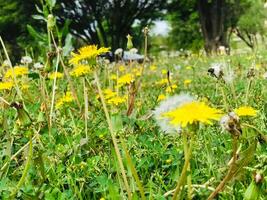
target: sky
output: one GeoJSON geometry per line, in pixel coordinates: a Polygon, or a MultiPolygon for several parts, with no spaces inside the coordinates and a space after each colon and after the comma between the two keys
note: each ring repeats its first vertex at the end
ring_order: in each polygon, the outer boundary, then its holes
{"type": "Polygon", "coordinates": [[[159,21],[155,21],[155,26],[152,28],[151,33],[157,35],[161,35],[166,36],[170,30],[171,28],[169,24],[168,25],[167,21],[161,21],[157,20],[159,21]]]}

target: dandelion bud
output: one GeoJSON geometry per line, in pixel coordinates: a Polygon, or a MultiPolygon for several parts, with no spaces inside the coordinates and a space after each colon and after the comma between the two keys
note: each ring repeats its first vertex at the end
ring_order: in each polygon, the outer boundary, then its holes
{"type": "Polygon", "coordinates": [[[145,37],[147,37],[149,32],[149,28],[146,26],[143,30],[145,37]]]}
{"type": "Polygon", "coordinates": [[[133,48],[132,37],[132,36],[128,34],[127,37],[127,49],[132,49],[133,48]]]}
{"type": "Polygon", "coordinates": [[[264,179],[262,174],[258,172],[256,172],[254,176],[254,180],[256,184],[259,184],[263,182],[263,178],[264,179]]]}
{"type": "Polygon", "coordinates": [[[247,78],[251,78],[255,77],[256,73],[255,75],[255,68],[250,68],[248,72],[247,73],[247,78]]]}
{"type": "Polygon", "coordinates": [[[55,19],[53,15],[51,14],[49,14],[47,20],[47,26],[48,30],[52,30],[55,25],[55,19]]]}
{"type": "Polygon", "coordinates": [[[23,105],[19,103],[15,102],[12,102],[10,106],[15,108],[17,111],[17,115],[18,121],[20,126],[29,126],[31,123],[31,119],[29,115],[23,107],[23,105]]]}
{"type": "Polygon", "coordinates": [[[231,112],[221,118],[220,123],[223,129],[227,130],[229,132],[234,136],[240,136],[242,134],[241,125],[240,127],[239,117],[233,112],[231,112]]]}

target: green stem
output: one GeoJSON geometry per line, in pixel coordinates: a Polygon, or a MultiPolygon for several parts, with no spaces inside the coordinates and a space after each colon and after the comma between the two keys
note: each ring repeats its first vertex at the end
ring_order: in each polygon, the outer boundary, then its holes
{"type": "Polygon", "coordinates": [[[25,181],[27,175],[30,167],[30,164],[32,159],[33,151],[32,138],[31,136],[29,143],[29,147],[27,159],[24,170],[22,176],[19,181],[18,184],[17,184],[15,189],[12,193],[10,197],[12,199],[14,199],[18,191],[21,187],[25,181]]]}
{"type": "Polygon", "coordinates": [[[184,147],[184,154],[185,160],[184,165],[182,171],[182,172],[179,179],[172,199],[175,200],[177,200],[177,196],[179,195],[181,188],[182,187],[184,183],[186,178],[186,174],[190,163],[190,159],[192,150],[192,144],[190,143],[188,149],[188,142],[187,134],[183,132],[182,135],[184,147]]]}
{"type": "Polygon", "coordinates": [[[229,108],[227,102],[227,97],[226,96],[222,85],[220,85],[221,95],[222,93],[224,104],[224,108],[225,106],[226,111],[229,111],[229,108]]]}
{"type": "Polygon", "coordinates": [[[246,91],[245,100],[245,104],[246,106],[248,102],[249,92],[251,87],[252,81],[252,79],[249,79],[248,85],[246,91]]]}
{"type": "Polygon", "coordinates": [[[233,159],[232,161],[229,169],[228,172],[224,178],[216,188],[210,195],[208,198],[208,200],[210,200],[214,199],[221,190],[223,190],[224,187],[227,182],[232,179],[234,175],[233,172],[234,174],[234,169],[236,164],[237,156],[237,152],[236,154],[238,147],[237,137],[233,136],[233,147],[232,145],[233,153],[233,159]]]}
{"type": "Polygon", "coordinates": [[[103,94],[98,77],[97,73],[98,72],[94,71],[94,76],[97,86],[97,87],[102,104],[103,108],[106,118],[109,128],[115,151],[118,161],[120,170],[121,172],[124,183],[128,196],[129,200],[133,199],[132,198],[131,190],[130,189],[127,178],[123,163],[122,158],[120,152],[115,134],[111,121],[107,107],[105,101],[103,94]]]}
{"type": "Polygon", "coordinates": [[[88,94],[86,84],[85,77],[83,77],[83,81],[84,95],[84,103],[85,105],[84,110],[85,126],[85,131],[86,139],[88,139],[88,94]]]}
{"type": "Polygon", "coordinates": [[[137,185],[138,186],[141,197],[142,200],[145,200],[146,199],[144,189],[142,184],[139,178],[137,171],[131,158],[129,153],[123,140],[121,138],[121,143],[124,151],[126,155],[127,162],[129,165],[133,175],[136,181],[137,185]]]}

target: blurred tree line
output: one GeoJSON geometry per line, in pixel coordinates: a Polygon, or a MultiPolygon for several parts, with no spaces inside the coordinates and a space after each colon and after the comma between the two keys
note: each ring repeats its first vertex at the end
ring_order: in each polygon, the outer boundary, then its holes
{"type": "Polygon", "coordinates": [[[28,33],[37,30],[41,32],[45,32],[45,19],[37,15],[38,7],[46,2],[56,5],[53,13],[57,19],[57,23],[62,27],[66,26],[67,21],[68,30],[76,39],[79,43],[92,43],[104,46],[109,46],[114,50],[120,47],[124,48],[126,45],[126,35],[131,34],[134,38],[134,43],[136,47],[140,47],[143,41],[142,30],[146,25],[152,25],[154,20],[159,19],[163,19],[169,21],[171,28],[168,39],[163,41],[167,42],[166,46],[172,49],[187,49],[198,50],[204,47],[207,53],[211,53],[217,50],[219,46],[229,47],[231,36],[234,34],[245,42],[249,47],[254,48],[257,44],[257,39],[256,35],[264,35],[266,13],[263,0],[96,0],[61,0],[56,2],[55,0],[29,0],[25,1],[15,0],[0,0],[0,33],[1,35],[12,51],[12,55],[17,56],[21,50],[31,46],[33,39],[28,33]]]}

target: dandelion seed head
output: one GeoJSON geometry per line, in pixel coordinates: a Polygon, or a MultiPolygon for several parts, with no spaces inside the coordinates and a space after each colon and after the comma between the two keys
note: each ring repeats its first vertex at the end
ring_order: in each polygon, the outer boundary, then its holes
{"type": "Polygon", "coordinates": [[[32,63],[33,60],[32,59],[30,56],[24,56],[22,57],[20,62],[23,64],[28,64],[32,63]]]}

